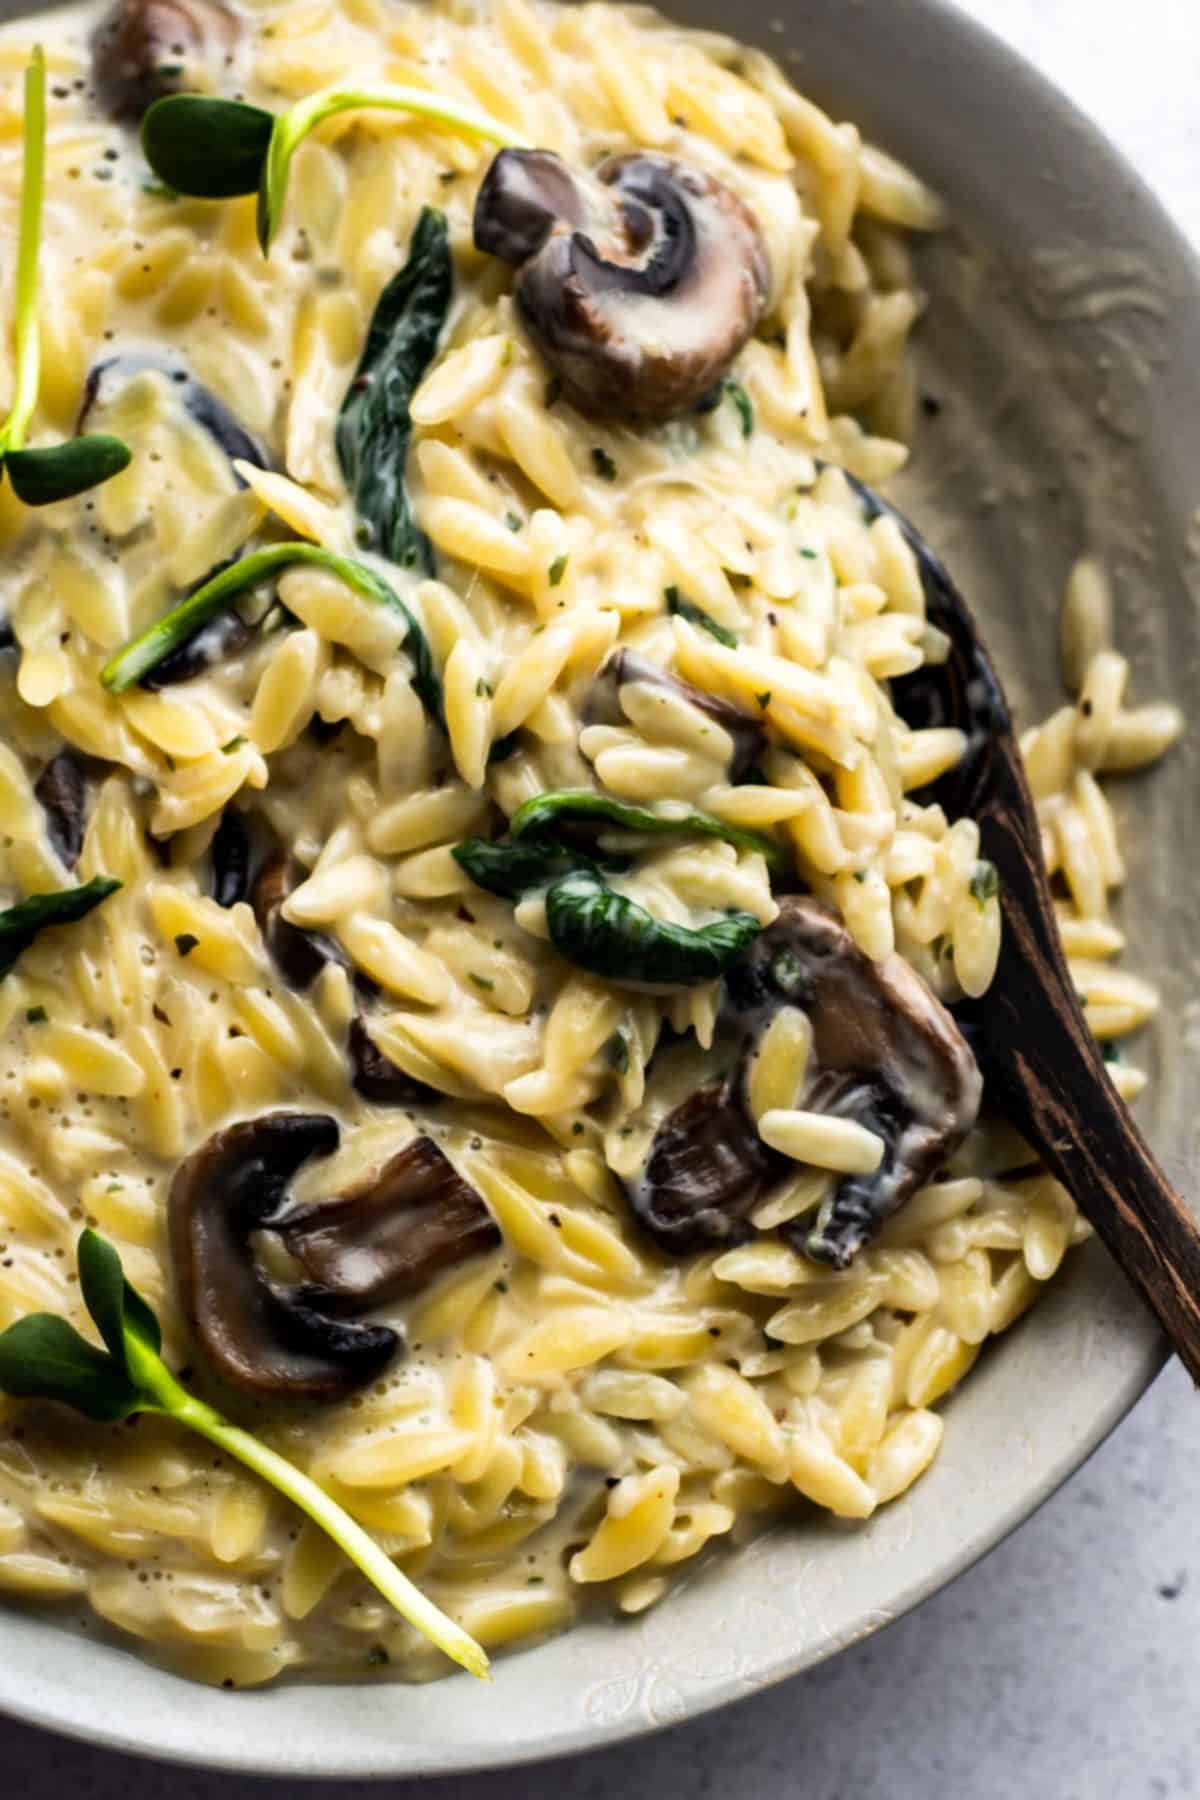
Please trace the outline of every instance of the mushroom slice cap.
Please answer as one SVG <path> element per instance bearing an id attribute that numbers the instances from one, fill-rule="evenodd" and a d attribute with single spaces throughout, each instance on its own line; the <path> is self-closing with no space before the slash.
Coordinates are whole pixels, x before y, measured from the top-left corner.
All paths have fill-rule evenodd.
<path id="1" fill-rule="evenodd" d="M 575 405 L 591 413 L 662 420 L 694 407 L 724 373 L 756 327 L 768 299 L 769 267 L 762 235 L 751 210 L 729 186 L 695 166 L 659 153 L 639 152 L 609 158 L 592 174 L 572 170 L 549 152 L 511 150 L 498 153 L 481 187 L 474 215 L 475 245 L 518 266 L 515 293 L 521 317 Z"/>
<path id="2" fill-rule="evenodd" d="M 300 991 L 310 986 L 329 962 L 346 963 L 345 957 L 332 940 L 320 934 L 308 932 L 284 919 L 281 909 L 290 894 L 303 878 L 303 870 L 287 850 L 279 849 L 270 853 L 260 866 L 250 890 L 249 900 L 265 944 L 290 986 Z"/>
<path id="3" fill-rule="evenodd" d="M 250 837 L 244 816 L 238 809 L 227 803 L 211 842 L 209 854 L 211 873 L 212 896 L 221 907 L 230 908 L 246 898 L 249 888 L 250 854 Z"/>
<path id="4" fill-rule="evenodd" d="M 445 1098 L 439 1091 L 411 1076 L 382 1052 L 370 1034 L 360 1014 L 355 1014 L 350 1023 L 348 1033 L 348 1053 L 352 1071 L 352 1086 L 363 1097 L 378 1104 L 403 1107 L 433 1104 Z"/>
<path id="5" fill-rule="evenodd" d="M 408 1143 L 379 1169 L 336 1198 L 296 1208 L 271 1224 L 288 1251 L 334 1305 L 359 1311 L 415 1292 L 440 1270 L 499 1245 L 502 1236 L 478 1193 L 459 1174 L 440 1148 L 425 1134 Z"/>
<path id="6" fill-rule="evenodd" d="M 217 1373 L 233 1387 L 263 1398 L 338 1400 L 375 1376 L 399 1347 L 398 1334 L 387 1328 L 332 1319 L 319 1309 L 320 1291 L 292 1291 L 264 1274 L 254 1260 L 249 1238 L 282 1203 L 293 1175 L 310 1157 L 329 1155 L 340 1137 L 335 1121 L 327 1116 L 282 1112 L 241 1122 L 218 1132 L 179 1166 L 167 1201 L 170 1242 L 181 1305 L 201 1348 Z"/>
<path id="7" fill-rule="evenodd" d="M 93 81 L 101 106 L 113 120 L 135 124 L 155 101 L 168 94 L 197 88 L 202 67 L 230 60 L 242 34 L 238 17 L 218 0 L 116 0 L 95 30 L 92 40 Z"/>
<path id="8" fill-rule="evenodd" d="M 658 1128 L 642 1171 L 625 1185 L 630 1207 L 640 1224 L 663 1249 L 684 1255 L 712 1245 L 739 1245 L 753 1234 L 749 1215 L 769 1188 L 783 1179 L 788 1163 L 759 1139 L 755 1125 L 743 1103 L 740 1071 L 702 1086 L 675 1108 Z"/>
<path id="9" fill-rule="evenodd" d="M 728 1002 L 757 1028 L 779 1004 L 793 1003 L 807 1012 L 814 1035 L 804 1107 L 854 1119 L 884 1139 L 884 1156 L 876 1172 L 843 1178 L 815 1225 L 799 1220 L 785 1233 L 806 1256 L 845 1269 L 859 1248 L 951 1155 L 976 1120 L 983 1082 L 970 1047 L 951 1015 L 899 953 L 875 963 L 860 952 L 841 921 L 812 896 L 783 897 L 777 919 L 759 938 L 728 983 Z"/>
<path id="10" fill-rule="evenodd" d="M 88 787 L 85 771 L 78 755 L 70 750 L 63 750 L 47 763 L 35 783 L 34 793 L 46 816 L 46 832 L 49 842 L 66 868 L 74 870 L 82 850 L 87 823 Z"/>
<path id="11" fill-rule="evenodd" d="M 593 683 L 584 706 L 584 723 L 619 725 L 628 723 L 620 701 L 620 691 L 625 685 L 640 684 L 666 689 L 704 714 L 729 734 L 734 746 L 729 772 L 731 782 L 740 782 L 761 759 L 766 747 L 766 735 L 761 722 L 729 701 L 709 693 L 679 677 L 638 652 L 623 647 L 610 652 Z"/>

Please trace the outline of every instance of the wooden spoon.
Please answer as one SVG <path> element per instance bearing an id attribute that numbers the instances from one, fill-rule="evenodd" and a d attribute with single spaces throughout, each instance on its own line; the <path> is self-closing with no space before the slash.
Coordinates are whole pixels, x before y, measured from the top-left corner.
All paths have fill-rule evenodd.
<path id="1" fill-rule="evenodd" d="M 1041 835 L 1003 689 L 969 610 L 943 565 L 907 519 L 865 485 L 849 478 L 871 518 L 885 512 L 895 518 L 918 559 L 930 622 L 951 639 L 948 661 L 892 683 L 897 710 L 911 726 L 953 725 L 968 733 L 969 747 L 959 766 L 935 785 L 933 795 L 952 817 L 969 815 L 979 823 L 982 855 L 995 864 L 1001 880 L 1002 942 L 996 975 L 985 997 L 955 1010 L 977 1053 L 990 1095 L 1068 1191 L 1155 1315 L 1194 1381 L 1200 1382 L 1200 1228 L 1170 1185 L 1110 1080 L 1103 1057 L 1086 1023 L 1062 950 L 1041 845 Z"/>

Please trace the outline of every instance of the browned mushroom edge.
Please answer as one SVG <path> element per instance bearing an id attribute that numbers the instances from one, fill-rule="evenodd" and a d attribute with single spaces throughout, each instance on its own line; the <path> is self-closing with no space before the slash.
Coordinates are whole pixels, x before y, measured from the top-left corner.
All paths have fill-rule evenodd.
<path id="1" fill-rule="evenodd" d="M 872 1175 L 842 1177 L 814 1224 L 803 1218 L 784 1228 L 784 1236 L 807 1257 L 843 1270 L 884 1221 L 934 1175 L 974 1124 L 981 1098 L 982 1080 L 970 1048 L 948 1011 L 898 954 L 876 964 L 862 954 L 834 913 L 812 897 L 784 896 L 777 920 L 757 938 L 744 961 L 728 974 L 718 1049 L 732 1064 L 730 1071 L 702 1086 L 670 1114 L 654 1135 L 642 1170 L 625 1186 L 634 1215 L 661 1246 L 680 1253 L 751 1237 L 750 1213 L 794 1166 L 761 1143 L 746 1103 L 745 1086 L 752 1055 L 776 1010 L 791 1003 L 806 1013 L 813 1028 L 812 1052 L 800 1106 L 859 1122 L 884 1138 L 882 1165 Z"/>
<path id="2" fill-rule="evenodd" d="M 76 752 L 68 749 L 60 752 L 45 765 L 34 786 L 34 793 L 45 814 L 47 839 L 66 869 L 74 869 L 82 850 L 86 829 L 89 798 L 87 775 L 83 761 Z"/>
<path id="3" fill-rule="evenodd" d="M 676 676 L 649 659 L 624 647 L 609 654 L 591 687 L 584 708 L 584 723 L 619 725 L 628 723 L 620 701 L 621 688 L 636 683 L 665 689 L 692 705 L 728 733 L 734 746 L 729 769 L 730 781 L 741 783 L 761 759 L 766 747 L 766 734 L 760 721 L 730 702 L 708 693 Z"/>
<path id="4" fill-rule="evenodd" d="M 92 41 L 93 81 L 100 106 L 114 121 L 136 124 L 155 101 L 169 94 L 209 86 L 218 69 L 230 63 L 241 37 L 241 25 L 236 15 L 218 0 L 117 0 L 96 28 Z"/>
<path id="5" fill-rule="evenodd" d="M 319 1115 L 278 1112 L 233 1125 L 215 1134 L 177 1169 L 168 1198 L 168 1221 L 174 1269 L 182 1309 L 209 1364 L 230 1386 L 259 1397 L 335 1401 L 376 1376 L 400 1347 L 400 1336 L 388 1327 L 335 1320 L 322 1309 L 319 1289 L 291 1289 L 269 1276 L 254 1259 L 249 1238 L 283 1205 L 291 1178 L 310 1157 L 331 1155 L 340 1138 L 335 1120 Z"/>
<path id="6" fill-rule="evenodd" d="M 425 1106 L 441 1102 L 445 1097 L 440 1091 L 412 1077 L 383 1053 L 372 1038 L 361 1014 L 354 1014 L 349 1026 L 347 1047 L 352 1073 L 352 1086 L 365 1098 L 380 1105 L 406 1107 Z"/>
<path id="7" fill-rule="evenodd" d="M 273 467 L 270 452 L 219 397 L 196 378 L 182 361 L 157 349 L 132 344 L 94 364 L 88 373 L 76 425 L 77 432 L 104 430 L 111 408 L 127 384 L 141 374 L 159 373 L 169 385 L 170 396 L 179 413 L 204 432 L 229 460 L 234 482 L 241 489 L 247 484 L 235 465 L 241 461 L 263 469 Z M 152 691 L 190 680 L 243 649 L 274 608 L 274 599 L 252 594 L 228 611 L 221 612 L 168 652 L 138 683 Z M 231 557 L 191 583 L 186 593 L 193 592 L 236 558 Z"/>
<path id="8" fill-rule="evenodd" d="M 283 918 L 281 907 L 305 873 L 288 851 L 276 848 L 263 859 L 251 881 L 248 874 L 252 853 L 247 827 L 241 816 L 227 809 L 212 848 L 214 898 L 230 906 L 238 898 L 248 897 L 266 947 L 288 984 L 301 991 L 311 986 L 328 963 L 350 966 L 339 946 L 326 935 L 299 928 Z M 353 1088 L 365 1098 L 377 1104 L 404 1107 L 438 1103 L 445 1096 L 409 1075 L 378 1049 L 360 1013 L 355 1013 L 348 1028 L 347 1049 Z M 356 973 L 354 980 L 360 999 L 367 999 L 378 991 L 366 977 Z"/>
<path id="9" fill-rule="evenodd" d="M 573 169 L 546 150 L 502 150 L 493 160 L 478 193 L 473 224 L 475 246 L 517 267 L 514 289 L 520 317 L 571 401 L 587 412 L 660 421 L 695 407 L 723 376 L 762 318 L 770 281 L 763 237 L 751 211 L 732 189 L 700 169 L 660 153 L 640 152 L 609 158 L 592 173 Z"/>
<path id="10" fill-rule="evenodd" d="M 267 1221 L 294 1259 L 339 1309 L 361 1310 L 412 1294 L 443 1268 L 499 1245 L 502 1236 L 478 1193 L 463 1178 L 433 1140 L 422 1134 L 406 1145 L 378 1170 L 335 1198 L 295 1208 L 275 1222 Z"/>
<path id="11" fill-rule="evenodd" d="M 277 1112 L 235 1124 L 216 1133 L 178 1168 L 167 1202 L 170 1240 L 181 1305 L 206 1359 L 226 1384 L 261 1398 L 337 1401 L 376 1376 L 403 1344 L 393 1328 L 344 1318 L 415 1292 L 442 1269 L 500 1244 L 500 1234 L 482 1200 L 429 1137 L 421 1135 L 339 1197 L 289 1208 L 289 1184 L 305 1161 L 331 1154 L 340 1140 L 336 1121 L 323 1115 Z M 254 1235 L 275 1233 L 307 1278 L 289 1285 L 273 1276 L 254 1255 Z"/>
<path id="12" fill-rule="evenodd" d="M 264 858 L 250 887 L 248 897 L 266 947 L 290 986 L 300 991 L 310 986 L 328 963 L 348 964 L 345 955 L 330 938 L 295 926 L 285 919 L 281 910 L 288 897 L 305 877 L 305 871 L 286 849 L 275 849 Z"/>

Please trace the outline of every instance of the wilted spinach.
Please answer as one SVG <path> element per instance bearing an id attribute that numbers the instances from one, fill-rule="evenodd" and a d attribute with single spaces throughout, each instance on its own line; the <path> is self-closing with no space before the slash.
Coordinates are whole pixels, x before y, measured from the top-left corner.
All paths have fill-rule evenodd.
<path id="1" fill-rule="evenodd" d="M 385 286 L 372 318 L 361 360 L 343 401 L 336 430 L 337 458 L 361 519 L 371 533 L 372 547 L 401 567 L 432 575 L 434 568 L 431 546 L 413 520 L 404 480 L 412 424 L 409 403 L 435 353 L 451 302 L 453 279 L 446 217 L 428 206 L 420 214 L 405 266 Z"/>

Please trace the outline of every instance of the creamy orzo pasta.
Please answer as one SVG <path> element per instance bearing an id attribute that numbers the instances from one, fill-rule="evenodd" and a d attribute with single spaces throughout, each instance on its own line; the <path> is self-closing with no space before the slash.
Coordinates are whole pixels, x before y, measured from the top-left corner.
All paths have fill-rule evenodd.
<path id="1" fill-rule="evenodd" d="M 560 1630 L 595 1588 L 626 1613 L 656 1604 L 690 1560 L 806 1503 L 862 1521 L 920 1477 L 944 1433 L 938 1405 L 1086 1233 L 1067 1195 L 988 1106 L 953 1006 L 986 993 L 999 949 L 1000 901 L 972 819 L 948 817 L 929 790 L 964 754 L 960 731 L 904 723 L 902 681 L 945 657 L 909 538 L 870 493 L 905 463 L 916 393 L 909 337 L 922 308 L 909 241 L 942 219 L 925 185 L 798 93 L 764 54 L 631 8 L 518 1 L 121 0 L 39 18 L 50 78 L 35 449 L 85 429 L 129 446 L 127 467 L 37 509 L 0 489 L 0 872 L 11 900 L 114 881 L 88 912 L 29 940 L 0 985 L 0 1327 L 36 1310 L 85 1321 L 69 1260 L 82 1223 L 105 1234 L 163 1323 L 169 1365 L 316 1479 L 449 1614 L 489 1647 Z M 0 1397 L 0 1590 L 36 1602 L 75 1596 L 200 1679 L 254 1684 L 292 1669 L 429 1673 L 448 1667 L 288 1502 L 163 1419 L 88 1425 L 49 1405 Z M 1179 732 L 1173 708 L 1127 705 L 1103 571 L 1081 562 L 1064 604 L 1064 669 L 1072 700 L 1023 741 L 1072 969 L 1098 1036 L 1119 1041 L 1153 1012 L 1151 988 L 1113 965 L 1123 941 L 1107 910 L 1124 870 L 1102 777 L 1153 760 Z M 164 110 L 144 156 L 136 127 L 152 101 L 180 89 L 240 102 L 253 188 L 270 120 L 328 85 L 410 90 L 408 102 L 345 105 L 302 136 L 265 218 L 228 170 L 231 142 Z M 15 247 L 22 180 L 22 76 L 35 40 L 28 20 L 0 33 L 0 235 Z M 1142 1077 L 1118 1059 L 1112 1078 L 1132 1097 Z"/>

